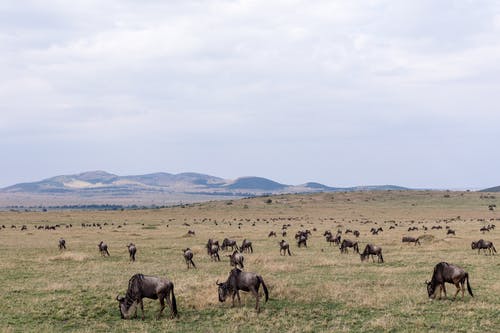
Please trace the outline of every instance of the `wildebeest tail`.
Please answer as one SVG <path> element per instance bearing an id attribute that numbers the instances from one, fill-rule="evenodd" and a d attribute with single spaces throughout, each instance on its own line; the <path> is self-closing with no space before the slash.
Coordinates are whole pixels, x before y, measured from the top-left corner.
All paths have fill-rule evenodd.
<path id="1" fill-rule="evenodd" d="M 174 315 L 174 316 L 178 316 L 178 312 L 177 308 L 175 295 L 174 292 L 174 287 L 173 283 L 171 283 L 171 287 L 172 301 L 172 311 Z"/>
<path id="2" fill-rule="evenodd" d="M 265 295 L 265 301 L 267 302 L 269 298 L 268 290 L 267 287 L 264 282 L 263 278 L 259 275 L 258 278 L 261 283 L 262 284 Z"/>
<path id="3" fill-rule="evenodd" d="M 384 260 L 381 252 L 380 254 L 380 260 L 383 264 Z"/>
<path id="4" fill-rule="evenodd" d="M 196 267 L 193 260 L 191 258 L 190 261 L 193 267 L 196 268 Z"/>
<path id="5" fill-rule="evenodd" d="M 472 297 L 474 296 L 472 292 L 472 290 L 469 283 L 469 277 L 468 273 L 465 273 L 465 277 L 467 282 L 467 288 L 469 293 Z"/>
<path id="6" fill-rule="evenodd" d="M 497 252 L 493 244 L 492 245 L 493 252 L 497 253 Z"/>

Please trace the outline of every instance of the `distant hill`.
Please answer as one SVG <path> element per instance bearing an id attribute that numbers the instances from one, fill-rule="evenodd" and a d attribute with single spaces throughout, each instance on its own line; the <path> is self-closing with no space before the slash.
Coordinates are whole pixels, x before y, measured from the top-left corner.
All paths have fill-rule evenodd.
<path id="1" fill-rule="evenodd" d="M 500 186 L 495 186 L 497 187 L 493 187 L 481 190 L 478 192 L 500 192 Z"/>
<path id="2" fill-rule="evenodd" d="M 56 176 L 36 182 L 15 184 L 0 190 L 0 206 L 15 205 L 56 205 L 82 203 L 89 204 L 116 203 L 125 204 L 137 203 L 160 204 L 169 204 L 183 202 L 191 202 L 244 197 L 269 194 L 329 192 L 344 191 L 391 190 L 407 190 L 407 188 L 391 185 L 350 187 L 350 188 L 331 187 L 315 182 L 310 182 L 300 185 L 292 185 L 282 184 L 266 178 L 258 177 L 241 177 L 234 180 L 229 180 L 209 175 L 189 172 L 176 174 L 162 172 L 140 175 L 121 176 L 102 171 L 89 171 L 77 174 Z"/>

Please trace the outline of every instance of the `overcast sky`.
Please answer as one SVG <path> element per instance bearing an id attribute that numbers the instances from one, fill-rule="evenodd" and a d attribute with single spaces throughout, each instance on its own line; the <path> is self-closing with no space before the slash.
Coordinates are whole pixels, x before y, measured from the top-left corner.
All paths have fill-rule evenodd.
<path id="1" fill-rule="evenodd" d="M 0 3 L 0 187 L 54 176 L 92 170 L 103 170 L 122 175 L 158 172 L 199 172 L 230 179 L 242 176 L 263 176 L 289 185 L 315 181 L 334 186 L 393 184 L 411 187 L 454 188 L 479 188 L 500 185 L 500 4 L 495 1 L 329 1 L 137 1 L 87 0 L 33 1 L 5 0 Z"/>

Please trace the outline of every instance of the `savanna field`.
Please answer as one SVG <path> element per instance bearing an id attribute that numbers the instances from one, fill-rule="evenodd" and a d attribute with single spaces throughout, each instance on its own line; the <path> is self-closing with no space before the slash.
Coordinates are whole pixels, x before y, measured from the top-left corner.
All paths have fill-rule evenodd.
<path id="1" fill-rule="evenodd" d="M 493 242 L 500 250 L 500 213 L 488 209 L 489 204 L 500 208 L 500 198 L 492 194 L 467 192 L 408 191 L 385 191 L 276 196 L 195 204 L 163 209 L 98 211 L 0 212 L 0 255 L 0 332 L 56 332 L 65 331 L 88 332 L 315 332 L 496 332 L 500 331 L 500 254 L 486 255 L 471 249 L 471 242 L 482 238 Z M 241 243 L 245 237 L 253 242 L 254 254 L 245 254 L 245 270 L 261 274 L 269 290 L 270 298 L 266 304 L 261 297 L 261 314 L 254 310 L 255 300 L 250 294 L 241 292 L 243 306 L 231 308 L 230 299 L 223 303 L 218 302 L 216 280 L 225 281 L 231 269 L 226 252 L 220 251 L 221 262 L 212 262 L 204 247 L 209 237 L 221 241 L 227 237 Z M 136 273 L 166 277 L 174 283 L 179 317 L 171 320 L 168 306 L 159 320 L 155 318 L 159 308 L 158 300 L 144 299 L 145 319 L 121 320 L 116 296 L 125 294 L 129 278 Z M 430 280 L 434 266 L 441 261 L 453 263 L 468 271 L 474 296 L 452 300 L 456 287 L 447 283 L 448 300 L 428 300 L 425 281 Z M 330 229 L 334 234 L 339 230 L 360 230 L 359 239 L 351 234 L 341 236 L 358 241 L 361 252 L 368 242 L 383 247 L 384 263 L 362 262 L 358 253 L 340 254 L 339 248 L 326 243 L 323 232 Z M 294 236 L 298 230 L 311 229 L 307 248 L 298 248 Z M 193 250 L 196 269 L 187 269 L 181 252 L 187 246 Z M 278 242 L 283 238 L 289 242 L 292 256 L 280 256 Z M 137 245 L 137 262 L 130 263 L 126 246 L 130 241 Z M 96 245 L 102 240 L 108 244 L 111 257 L 101 257 Z M 402 236 L 421 237 L 421 246 L 401 243 Z M 478 229 L 489 224 L 496 224 L 497 228 L 483 234 Z M 58 250 L 58 239 L 66 239 L 67 251 Z M 36 226 L 61 226 L 55 230 L 38 230 Z M 281 236 L 282 224 L 290 224 L 285 237 Z M 370 233 L 372 227 L 384 229 L 377 236 Z M 446 226 L 456 231 L 456 235 L 446 235 Z M 267 238 L 270 231 L 275 231 L 279 237 Z M 83 228 L 82 224 L 100 224 L 102 228 L 92 226 Z M 443 229 L 431 230 L 433 225 L 441 225 Z M 194 236 L 188 236 L 188 230 L 196 231 Z M 415 225 L 419 231 L 407 231 Z M 20 231 L 23 224 L 28 230 Z"/>

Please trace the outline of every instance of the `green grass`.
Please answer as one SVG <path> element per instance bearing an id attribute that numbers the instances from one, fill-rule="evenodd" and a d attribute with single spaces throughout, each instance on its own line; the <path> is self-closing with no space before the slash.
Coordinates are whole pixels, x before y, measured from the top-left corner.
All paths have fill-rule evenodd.
<path id="1" fill-rule="evenodd" d="M 158 332 L 267 332 L 271 331 L 308 332 L 496 332 L 500 326 L 500 256 L 479 255 L 470 249 L 470 241 L 484 238 L 493 241 L 499 249 L 500 238 L 498 229 L 484 236 L 478 231 L 481 226 L 498 217 L 497 213 L 488 211 L 478 193 L 450 193 L 450 198 L 443 198 L 443 192 L 368 192 L 363 193 L 275 196 L 271 204 L 265 204 L 261 198 L 233 201 L 232 205 L 217 202 L 172 209 L 114 212 L 97 212 L 0 213 L 1 224 L 29 225 L 28 232 L 8 228 L 0 230 L 0 332 Z M 215 281 L 225 279 L 230 269 L 227 258 L 221 255 L 222 262 L 212 262 L 205 253 L 204 245 L 209 237 L 221 240 L 225 237 L 235 238 L 240 244 L 244 237 L 253 240 L 255 254 L 245 254 L 245 269 L 262 274 L 270 292 L 270 301 L 262 304 L 262 312 L 258 315 L 254 309 L 255 299 L 242 292 L 242 306 L 232 308 L 230 302 L 218 303 Z M 159 306 L 158 301 L 145 300 L 145 320 L 121 320 L 115 296 L 125 293 L 128 280 L 136 272 L 167 277 L 174 281 L 180 318 L 170 319 L 168 308 L 160 320 L 155 319 Z M 440 261 L 448 261 L 462 266 L 469 272 L 474 298 L 466 295 L 465 299 L 428 301 L 424 281 L 430 279 L 434 265 Z M 383 247 L 385 263 L 361 262 L 357 254 L 341 255 L 338 248 L 327 244 L 322 235 L 325 229 L 337 230 L 338 226 L 361 230 L 360 249 L 369 241 Z M 269 230 L 280 231 L 281 225 L 291 223 L 286 239 L 291 243 L 292 257 L 280 256 L 277 243 L 282 237 L 268 239 Z M 306 248 L 297 248 L 293 236 L 296 230 L 316 228 Z M 447 237 L 444 230 L 429 230 L 437 221 L 458 216 L 462 219 L 439 223 L 450 226 L 457 231 L 457 237 Z M 194 252 L 197 269 L 187 270 L 180 251 L 189 246 Z M 401 244 L 402 235 L 427 235 L 421 246 Z M 61 228 L 55 231 L 35 230 L 34 225 L 72 223 L 72 229 Z M 125 245 L 133 241 L 138 247 L 137 262 L 130 263 Z M 96 248 L 100 239 L 108 243 L 111 257 L 101 257 Z M 428 225 L 429 231 L 406 232 L 409 225 Z M 61 253 L 57 248 L 57 239 L 66 238 L 68 250 Z M 83 223 L 109 223 L 101 229 L 79 227 Z M 384 227 L 384 232 L 375 237 L 368 232 L 376 224 Z M 389 230 L 386 220 L 395 220 L 399 225 L 395 230 Z M 454 294 L 454 286 L 447 285 L 449 298 Z M 186 237 L 188 229 L 196 230 L 196 236 Z"/>

